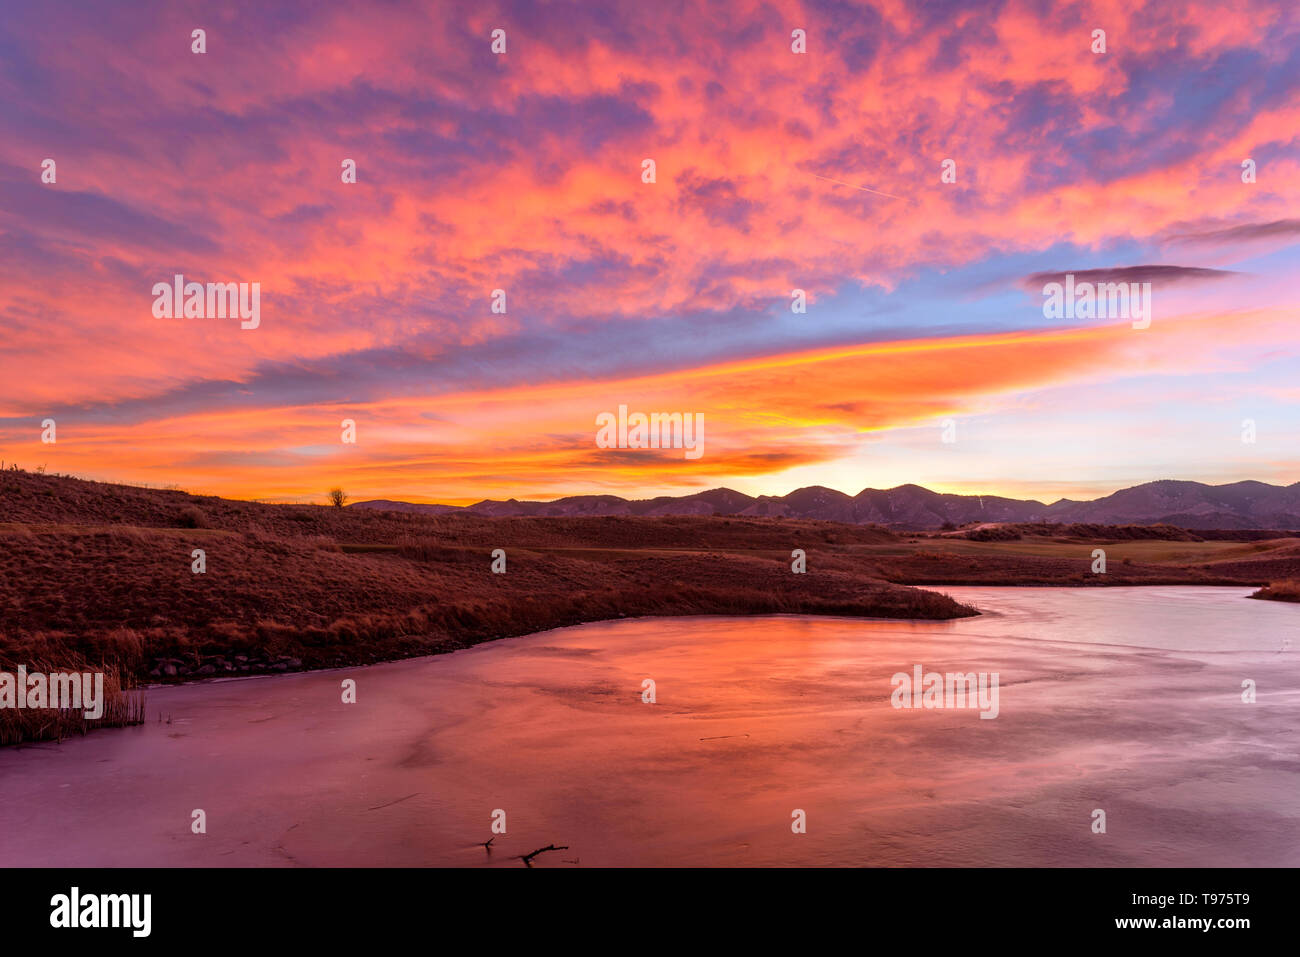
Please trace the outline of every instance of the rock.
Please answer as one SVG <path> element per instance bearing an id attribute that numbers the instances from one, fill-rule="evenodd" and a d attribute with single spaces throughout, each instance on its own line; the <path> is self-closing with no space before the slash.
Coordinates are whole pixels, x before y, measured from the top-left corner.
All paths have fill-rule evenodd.
<path id="1" fill-rule="evenodd" d="M 239 664 L 246 664 L 249 660 L 248 655 L 234 655 L 234 661 Z"/>
<path id="2" fill-rule="evenodd" d="M 299 659 L 294 657 L 290 657 L 282 660 L 289 668 L 298 668 L 302 667 L 302 661 Z"/>
<path id="3" fill-rule="evenodd" d="M 288 665 L 282 662 L 271 665 L 271 670 L 282 672 L 288 670 Z"/>
<path id="4" fill-rule="evenodd" d="M 173 677 L 177 675 L 177 667 L 169 661 L 169 662 L 164 665 L 161 670 L 163 674 L 169 677 Z"/>
<path id="5" fill-rule="evenodd" d="M 206 675 L 215 674 L 217 669 L 213 664 L 205 664 L 195 670 L 197 674 Z"/>

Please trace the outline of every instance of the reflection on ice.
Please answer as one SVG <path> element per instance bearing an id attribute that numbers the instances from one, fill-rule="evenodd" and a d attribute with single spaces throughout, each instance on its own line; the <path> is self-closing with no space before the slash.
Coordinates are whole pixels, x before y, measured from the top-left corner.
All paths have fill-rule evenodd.
<path id="1" fill-rule="evenodd" d="M 1300 653 L 1281 650 L 1300 624 L 1297 607 L 1245 600 L 1246 588 L 946 588 L 987 612 L 982 618 L 940 623 L 784 617 L 647 619 L 594 624 L 482 645 L 450 655 L 348 670 L 153 690 L 148 724 L 45 747 L 0 751 L 0 865 L 406 865 L 523 866 L 520 857 L 553 844 L 568 849 L 536 856 L 532 866 L 836 864 L 861 865 L 1300 865 Z M 981 721 L 979 709 L 892 708 L 891 677 L 919 665 L 927 671 L 1000 674 L 998 717 Z M 342 703 L 341 681 L 356 679 L 356 704 Z M 205 810 L 207 834 L 189 829 L 193 810 Z M 1256 703 L 1240 700 L 1244 679 L 1257 682 Z M 506 833 L 491 838 L 495 810 L 504 811 Z M 1096 809 L 1105 810 L 1107 832 L 1092 833 Z M 654 680 L 654 703 L 643 703 L 644 680 Z M 794 811 L 804 811 L 806 834 L 791 825 Z"/>

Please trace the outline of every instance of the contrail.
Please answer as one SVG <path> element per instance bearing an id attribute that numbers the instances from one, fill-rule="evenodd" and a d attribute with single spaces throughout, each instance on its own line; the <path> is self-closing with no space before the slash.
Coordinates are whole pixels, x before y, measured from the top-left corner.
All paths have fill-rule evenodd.
<path id="1" fill-rule="evenodd" d="M 897 199 L 903 198 L 893 194 L 837 180 L 817 174 L 812 174 L 818 178 L 841 185 L 847 186 L 864 191 Z"/>

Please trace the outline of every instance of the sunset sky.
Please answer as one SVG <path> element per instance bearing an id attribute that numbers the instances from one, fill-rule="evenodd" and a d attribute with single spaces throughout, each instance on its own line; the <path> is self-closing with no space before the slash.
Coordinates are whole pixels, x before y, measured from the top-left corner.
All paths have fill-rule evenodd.
<path id="1" fill-rule="evenodd" d="M 0 24 L 0 460 L 84 477 L 275 501 L 319 501 L 337 484 L 353 497 L 458 503 L 601 492 L 636 498 L 726 486 L 755 495 L 820 484 L 850 493 L 914 482 L 933 489 L 1042 499 L 1091 498 L 1150 479 L 1300 481 L 1300 6 L 1293 2 L 1011 2 L 982 5 L 887 2 L 630 3 L 275 3 L 9 3 Z M 1153 320 L 1142 330 L 1126 319 L 1045 319 L 1042 285 L 1062 273 L 1152 281 Z M 595 417 L 619 409 L 704 415 L 704 454 L 597 448 Z M 228 319 L 154 317 L 152 286 L 179 273 L 196 282 L 260 282 L 259 328 Z M 791 290 L 807 290 L 807 313 L 791 312 Z M 807 31 L 807 54 L 791 52 L 793 29 Z M 43 419 L 56 420 L 57 443 L 41 443 Z M 356 444 L 341 442 L 341 420 L 356 421 Z M 356 161 L 357 183 L 342 183 L 341 163 Z M 940 182 L 944 159 L 956 162 L 956 183 Z M 196 28 L 206 30 L 206 54 L 190 50 Z M 56 182 L 41 182 L 44 159 L 56 160 Z M 506 314 L 490 309 L 496 288 L 506 290 Z M 1106 53 L 1092 53 L 1094 29 L 1106 31 Z M 645 158 L 656 161 L 656 183 L 641 181 Z M 506 31 L 506 53 L 490 50 L 496 28 Z"/>

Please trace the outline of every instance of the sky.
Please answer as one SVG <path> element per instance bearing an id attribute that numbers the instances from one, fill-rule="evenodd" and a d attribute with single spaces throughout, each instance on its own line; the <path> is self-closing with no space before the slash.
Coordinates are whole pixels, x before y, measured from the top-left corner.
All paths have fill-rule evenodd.
<path id="1" fill-rule="evenodd" d="M 848 492 L 914 483 L 944 492 L 1085 500 L 1152 479 L 1300 481 L 1300 8 L 1294 2 L 670 3 L 638 3 L 8 3 L 0 20 L 0 461 L 82 477 L 268 501 L 319 502 L 337 485 L 353 498 L 455 503 L 591 493 L 640 498 L 723 486 L 758 495 L 818 484 Z M 620 409 L 703 417 L 703 452 L 599 446 L 597 417 Z M 1076 282 L 1150 282 L 1148 324 L 1124 316 L 1049 315 L 1044 288 L 1070 273 Z M 257 328 L 230 318 L 159 314 L 155 284 L 258 282 Z"/>

